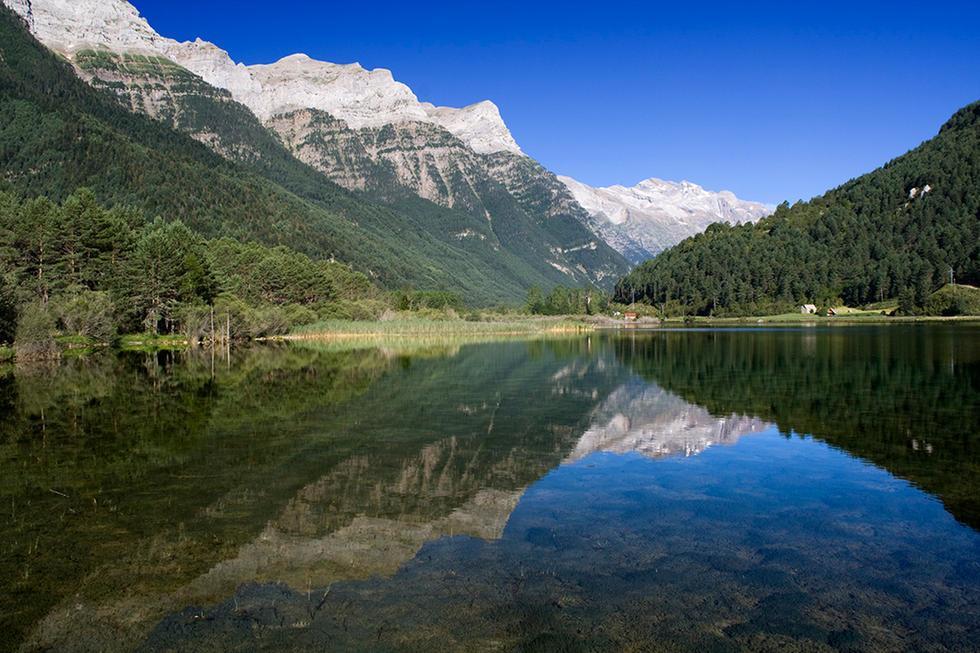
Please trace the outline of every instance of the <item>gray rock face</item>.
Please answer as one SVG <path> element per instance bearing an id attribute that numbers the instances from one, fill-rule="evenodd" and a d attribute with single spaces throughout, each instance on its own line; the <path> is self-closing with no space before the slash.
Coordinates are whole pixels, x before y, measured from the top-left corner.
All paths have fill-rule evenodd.
<path id="1" fill-rule="evenodd" d="M 449 208 L 460 207 L 487 211 L 479 193 L 491 180 L 478 155 L 462 141 L 446 130 L 436 125 L 422 122 L 404 122 L 378 127 L 352 128 L 344 121 L 319 110 L 305 109 L 273 117 L 265 123 L 299 159 L 319 170 L 336 183 L 352 190 L 380 189 L 389 183 L 394 183 L 423 198 Z"/>

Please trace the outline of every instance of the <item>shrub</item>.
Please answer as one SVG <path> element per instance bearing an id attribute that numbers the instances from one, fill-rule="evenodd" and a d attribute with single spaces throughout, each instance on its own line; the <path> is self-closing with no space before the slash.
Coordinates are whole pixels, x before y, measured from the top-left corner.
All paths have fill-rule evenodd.
<path id="1" fill-rule="evenodd" d="M 24 306 L 19 314 L 14 345 L 16 355 L 19 361 L 32 360 L 41 360 L 59 357 L 60 353 L 55 340 L 57 332 L 55 318 L 47 306 L 40 303 L 32 303 Z"/>
<path id="2" fill-rule="evenodd" d="M 195 345 L 206 339 L 211 339 L 212 319 L 212 306 L 201 304 L 192 304 L 180 307 L 177 314 L 183 333 L 191 345 Z M 225 330 L 225 320 L 219 320 L 215 314 L 213 326 L 216 333 L 216 338 L 223 334 Z"/>
<path id="3" fill-rule="evenodd" d="M 50 303 L 51 312 L 57 321 L 57 325 L 63 334 L 90 338 L 99 342 L 107 342 L 112 339 L 116 331 L 114 318 L 115 308 L 110 296 L 104 292 L 81 290 L 81 291 L 53 298 Z"/>

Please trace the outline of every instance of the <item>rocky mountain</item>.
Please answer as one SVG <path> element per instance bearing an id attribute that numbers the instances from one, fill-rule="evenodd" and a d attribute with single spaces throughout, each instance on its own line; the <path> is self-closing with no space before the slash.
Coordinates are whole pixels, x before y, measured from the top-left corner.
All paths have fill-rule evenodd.
<path id="1" fill-rule="evenodd" d="M 387 70 L 319 61 L 299 53 L 270 64 L 248 66 L 235 62 L 222 48 L 201 39 L 184 43 L 159 35 L 127 0 L 1 0 L 22 16 L 37 39 L 69 60 L 84 80 L 121 98 L 127 107 L 182 130 L 224 157 L 254 165 L 276 181 L 295 177 L 293 157 L 341 186 L 405 215 L 442 243 L 491 260 L 497 252 L 517 257 L 505 283 L 519 286 L 588 283 L 608 286 L 626 271 L 629 263 L 642 262 L 716 221 L 747 222 L 769 214 L 769 207 L 736 199 L 730 192 L 711 193 L 693 184 L 648 180 L 634 187 L 592 188 L 568 178 L 559 178 L 523 153 L 508 129 L 496 105 L 486 100 L 462 108 L 440 107 L 422 101 Z"/>
<path id="2" fill-rule="evenodd" d="M 492 103 L 482 103 L 456 110 L 422 103 L 386 70 L 367 71 L 357 65 L 333 65 L 296 54 L 272 65 L 248 67 L 234 63 L 224 51 L 202 40 L 183 44 L 157 35 L 127 1 L 65 2 L 58 0 L 3 0 L 23 17 L 38 38 L 71 62 L 80 76 L 93 86 L 116 94 L 130 110 L 142 113 L 185 132 L 223 156 L 248 165 L 274 181 L 304 195 L 323 195 L 306 172 L 314 168 L 332 181 L 403 217 L 405 228 L 390 223 L 385 236 L 398 240 L 407 231 L 422 230 L 431 256 L 439 257 L 429 268 L 447 266 L 486 267 L 459 288 L 469 300 L 481 303 L 520 300 L 530 286 L 599 284 L 607 287 L 628 268 L 625 260 L 572 216 L 556 210 L 532 212 L 486 169 L 485 158 L 503 155 L 525 160 Z M 444 282 L 414 281 L 417 287 L 447 287 Z"/>
<path id="3" fill-rule="evenodd" d="M 704 231 L 711 223 L 720 222 L 738 224 L 756 221 L 773 213 L 774 207 L 759 203 L 741 200 L 729 191 L 711 192 L 691 182 L 671 182 L 653 178 L 647 179 L 632 187 L 616 186 L 595 188 L 565 176 L 559 178 L 569 189 L 577 202 L 589 213 L 593 230 L 632 262 L 639 263 L 691 236 Z"/>
<path id="4" fill-rule="evenodd" d="M 314 60 L 303 54 L 294 54 L 272 64 L 248 66 L 235 63 L 226 51 L 207 41 L 179 42 L 157 34 L 134 6 L 124 0 L 3 0 L 7 5 L 23 16 L 33 34 L 48 47 L 71 58 L 80 51 L 102 48 L 118 53 L 151 55 L 165 58 L 187 69 L 212 86 L 229 91 L 234 99 L 247 106 L 262 120 L 296 109 L 320 109 L 344 121 L 354 129 L 403 122 L 425 122 L 442 126 L 481 153 L 501 151 L 521 152 L 506 127 L 496 106 L 489 102 L 482 102 L 460 109 L 440 107 L 420 102 L 409 87 L 394 80 L 390 71 L 384 69 L 366 70 L 358 64 L 337 64 Z"/>

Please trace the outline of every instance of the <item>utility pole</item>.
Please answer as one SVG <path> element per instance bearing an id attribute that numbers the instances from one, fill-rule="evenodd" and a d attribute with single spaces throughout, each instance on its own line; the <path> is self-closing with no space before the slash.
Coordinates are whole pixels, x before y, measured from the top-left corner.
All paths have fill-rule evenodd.
<path id="1" fill-rule="evenodd" d="M 952 267 L 950 265 L 949 269 L 949 273 L 950 285 L 954 285 L 954 271 Z"/>

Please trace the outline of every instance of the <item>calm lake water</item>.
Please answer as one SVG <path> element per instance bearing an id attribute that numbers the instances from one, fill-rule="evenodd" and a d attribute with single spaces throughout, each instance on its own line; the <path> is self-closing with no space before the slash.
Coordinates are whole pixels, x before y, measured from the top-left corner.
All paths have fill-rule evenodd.
<path id="1" fill-rule="evenodd" d="M 667 331 L 474 344 L 439 342 L 249 348 L 215 359 L 206 354 L 113 354 L 0 373 L 0 649 L 72 651 L 219 651 L 223 650 L 518 651 L 976 651 L 980 644 L 980 328 L 967 324 L 771 330 Z"/>

